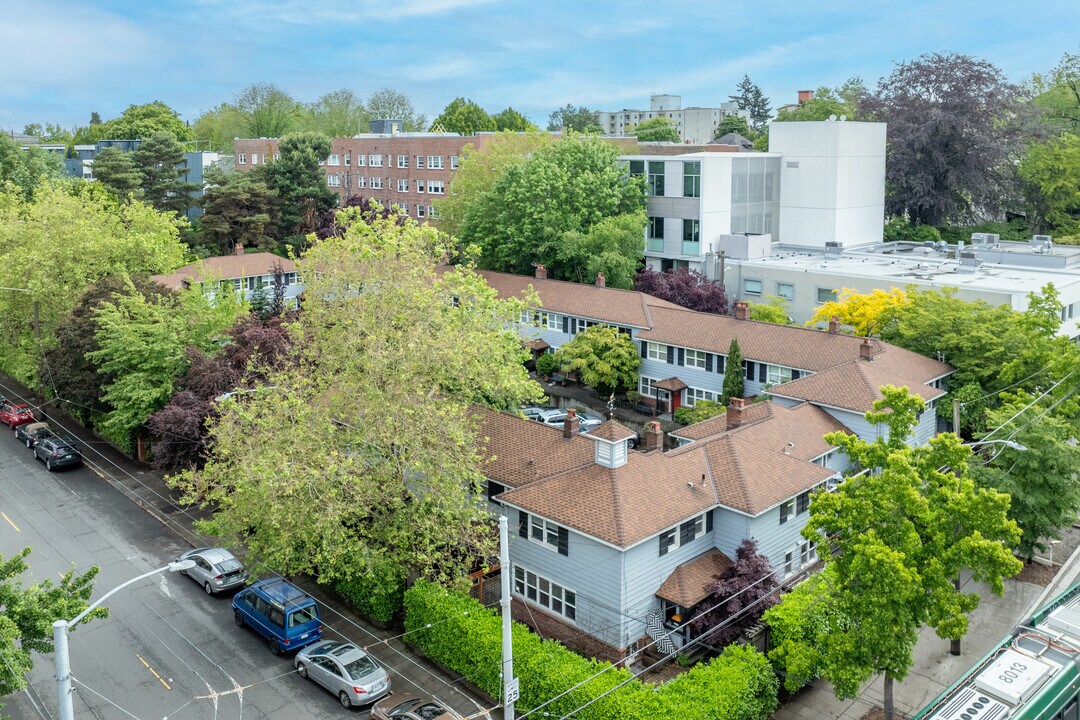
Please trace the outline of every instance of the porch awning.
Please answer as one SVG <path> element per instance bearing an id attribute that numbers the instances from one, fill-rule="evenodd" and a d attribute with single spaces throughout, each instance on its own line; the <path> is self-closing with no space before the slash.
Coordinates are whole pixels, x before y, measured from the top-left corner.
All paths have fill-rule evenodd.
<path id="1" fill-rule="evenodd" d="M 689 386 L 683 381 L 675 376 L 667 379 L 661 380 L 654 383 L 655 388 L 671 392 L 679 392 L 687 388 Z"/>
<path id="2" fill-rule="evenodd" d="M 542 339 L 535 339 L 526 342 L 525 345 L 528 348 L 534 351 L 540 351 L 548 349 L 550 346 L 547 342 Z"/>
<path id="3" fill-rule="evenodd" d="M 721 573 L 732 564 L 732 560 L 717 549 L 714 548 L 676 567 L 655 594 L 659 597 L 685 608 L 691 608 L 706 598 L 710 593 L 704 588 L 716 575 Z"/>

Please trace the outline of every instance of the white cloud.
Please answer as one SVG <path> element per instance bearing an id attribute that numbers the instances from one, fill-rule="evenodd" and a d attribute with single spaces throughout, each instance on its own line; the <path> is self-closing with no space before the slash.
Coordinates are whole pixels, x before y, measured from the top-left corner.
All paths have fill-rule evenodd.
<path id="1" fill-rule="evenodd" d="M 199 4 L 234 18 L 258 18 L 298 25 L 312 25 L 320 23 L 351 24 L 363 21 L 396 20 L 436 15 L 488 5 L 497 0 L 399 0 L 395 3 L 376 2 L 372 0 L 196 0 Z"/>

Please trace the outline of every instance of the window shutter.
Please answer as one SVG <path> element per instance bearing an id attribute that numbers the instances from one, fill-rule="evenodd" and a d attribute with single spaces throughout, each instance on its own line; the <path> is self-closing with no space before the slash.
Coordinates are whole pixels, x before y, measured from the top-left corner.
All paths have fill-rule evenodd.
<path id="1" fill-rule="evenodd" d="M 568 530 L 563 527 L 558 527 L 558 537 L 557 548 L 560 555 L 568 556 Z"/>
<path id="2" fill-rule="evenodd" d="M 754 380 L 755 367 L 755 363 L 753 361 L 743 360 L 744 373 L 745 379 L 752 381 Z"/>
<path id="3" fill-rule="evenodd" d="M 527 539 L 529 532 L 529 518 L 528 514 L 522 511 L 519 511 L 519 536 Z"/>
<path id="4" fill-rule="evenodd" d="M 767 370 L 768 366 L 764 363 L 758 363 L 758 378 L 759 382 L 763 383 L 767 382 Z"/>
<path id="5" fill-rule="evenodd" d="M 667 348 L 667 364 L 675 364 L 675 347 L 668 345 Z"/>
<path id="6" fill-rule="evenodd" d="M 577 333 L 578 325 L 577 318 L 570 318 L 570 334 L 573 335 Z"/>
<path id="7" fill-rule="evenodd" d="M 648 341 L 642 341 L 641 346 L 640 352 L 642 358 L 647 358 L 648 352 Z"/>
<path id="8" fill-rule="evenodd" d="M 712 372 L 713 368 L 713 361 L 714 355 L 711 353 L 706 353 L 706 365 L 705 370 L 708 372 Z"/>
<path id="9" fill-rule="evenodd" d="M 570 321 L 569 317 L 564 315 L 562 318 L 561 328 L 563 333 L 569 333 L 569 321 Z"/>
<path id="10" fill-rule="evenodd" d="M 684 348 L 678 348 L 678 365 L 683 366 L 685 363 L 685 352 Z"/>
<path id="11" fill-rule="evenodd" d="M 717 355 L 716 366 L 716 372 L 719 374 L 725 374 L 726 356 L 722 355 Z"/>
<path id="12" fill-rule="evenodd" d="M 662 556 L 667 554 L 669 546 L 668 539 L 672 531 L 668 531 L 659 535 L 659 555 Z"/>
<path id="13" fill-rule="evenodd" d="M 693 522 L 690 522 L 681 524 L 679 529 L 680 535 L 680 545 L 684 545 L 688 543 L 692 540 Z"/>
<path id="14" fill-rule="evenodd" d="M 788 518 L 789 504 L 786 502 L 780 506 L 780 524 L 785 524 Z"/>
<path id="15" fill-rule="evenodd" d="M 712 532 L 713 528 L 713 518 L 714 510 L 709 510 L 706 514 L 706 532 Z"/>
<path id="16" fill-rule="evenodd" d="M 801 514 L 808 510 L 809 500 L 809 492 L 804 492 L 798 496 L 797 501 L 797 513 Z"/>

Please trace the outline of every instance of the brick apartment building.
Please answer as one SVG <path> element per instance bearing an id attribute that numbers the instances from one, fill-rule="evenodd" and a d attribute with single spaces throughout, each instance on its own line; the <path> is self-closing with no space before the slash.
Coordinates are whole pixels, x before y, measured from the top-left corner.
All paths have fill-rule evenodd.
<path id="1" fill-rule="evenodd" d="M 386 207 L 397 205 L 401 212 L 421 220 L 433 216 L 435 200 L 445 197 L 453 173 L 457 168 L 465 145 L 482 146 L 493 134 L 487 133 L 471 136 L 443 133 L 372 133 L 331 140 L 331 153 L 321 165 L 325 173 L 327 185 L 338 193 L 341 200 L 357 195 L 377 200 Z M 278 139 L 239 139 L 234 142 L 235 168 L 245 172 L 278 157 Z"/>

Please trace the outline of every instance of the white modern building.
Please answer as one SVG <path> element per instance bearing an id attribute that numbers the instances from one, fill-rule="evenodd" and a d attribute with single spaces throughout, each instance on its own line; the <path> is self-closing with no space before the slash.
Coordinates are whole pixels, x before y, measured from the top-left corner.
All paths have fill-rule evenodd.
<path id="1" fill-rule="evenodd" d="M 728 116 L 738 116 L 750 121 L 749 110 L 740 110 L 734 102 L 727 102 L 713 108 L 697 107 L 682 108 L 680 95 L 651 95 L 649 110 L 624 109 L 619 111 L 598 112 L 598 123 L 605 134 L 618 137 L 624 137 L 633 134 L 633 128 L 642 122 L 659 117 L 667 118 L 671 120 L 683 142 L 691 144 L 705 144 L 712 140 L 721 120 Z"/>

